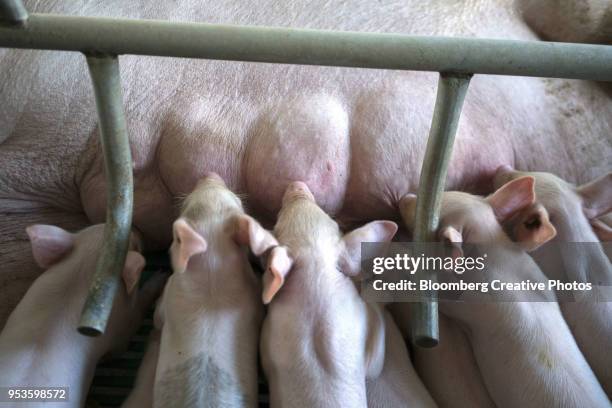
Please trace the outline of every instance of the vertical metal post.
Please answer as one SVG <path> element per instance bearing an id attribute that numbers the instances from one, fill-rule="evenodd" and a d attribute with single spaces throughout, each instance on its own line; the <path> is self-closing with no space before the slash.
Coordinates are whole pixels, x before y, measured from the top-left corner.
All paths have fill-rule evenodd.
<path id="1" fill-rule="evenodd" d="M 20 0 L 0 0 L 0 23 L 6 22 L 13 25 L 23 26 L 26 24 L 28 17 L 27 11 Z"/>
<path id="2" fill-rule="evenodd" d="M 420 176 L 414 225 L 414 242 L 435 242 L 435 233 L 438 227 L 441 201 L 459 118 L 464 100 L 472 75 L 465 75 L 440 73 L 436 101 L 428 140 Z M 437 345 L 439 340 L 438 315 L 438 304 L 435 292 L 430 294 L 432 300 L 416 303 L 412 309 L 411 324 L 412 339 L 415 344 L 422 347 L 433 347 Z"/>
<path id="3" fill-rule="evenodd" d="M 123 109 L 119 69 L 117 56 L 97 56 L 87 55 L 87 61 L 93 84 L 98 115 L 102 150 L 104 155 L 107 190 L 107 211 L 103 245 L 97 262 L 95 274 L 81 316 L 78 331 L 84 335 L 97 336 L 104 332 L 120 282 L 128 247 L 132 220 L 133 192 L 132 160 Z"/>

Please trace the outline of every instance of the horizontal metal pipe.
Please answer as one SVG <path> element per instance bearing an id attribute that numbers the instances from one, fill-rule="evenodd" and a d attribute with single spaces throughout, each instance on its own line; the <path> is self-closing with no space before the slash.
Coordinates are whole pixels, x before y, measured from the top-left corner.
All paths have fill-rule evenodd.
<path id="1" fill-rule="evenodd" d="M 451 75 L 441 74 L 439 80 L 436 100 L 432 122 L 421 171 L 417 197 L 413 236 L 414 242 L 436 242 L 436 232 L 438 228 L 442 195 L 444 191 L 448 167 L 453 147 L 456 132 L 465 96 L 467 92 L 471 75 Z M 412 341 L 416 344 L 423 347 L 432 347 L 438 344 L 439 339 L 438 316 L 438 305 L 435 293 L 430 293 L 432 300 L 416 303 L 412 309 L 411 324 Z M 435 274 L 431 274 L 428 279 L 435 279 Z"/>
<path id="2" fill-rule="evenodd" d="M 396 34 L 367 33 L 205 24 L 201 23 L 181 23 L 151 20 L 137 20 L 32 14 L 29 19 L 27 28 L 23 30 L 0 27 L 0 47 L 64 50 L 106 54 L 128 54 L 263 62 L 427 71 L 569 78 L 612 81 L 612 46 L 597 45 L 467 38 L 421 37 Z"/>
<path id="3" fill-rule="evenodd" d="M 0 0 L 0 23 L 8 23 L 13 25 L 22 26 L 25 24 L 28 18 L 28 14 L 27 11 L 20 0 Z"/>
<path id="4" fill-rule="evenodd" d="M 95 274 L 81 316 L 78 331 L 84 335 L 96 336 L 104 333 L 106 326 L 120 282 L 128 248 L 132 220 L 133 200 L 133 180 L 131 155 L 123 109 L 118 58 L 114 56 L 87 56 L 87 61 L 93 85 L 98 114 L 101 143 L 105 164 L 105 173 L 107 188 L 107 210 L 103 244 L 96 266 Z"/>

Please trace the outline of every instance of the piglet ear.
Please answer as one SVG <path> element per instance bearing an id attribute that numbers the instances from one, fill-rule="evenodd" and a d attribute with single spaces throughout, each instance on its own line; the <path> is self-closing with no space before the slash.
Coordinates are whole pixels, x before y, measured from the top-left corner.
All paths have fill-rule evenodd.
<path id="1" fill-rule="evenodd" d="M 264 304 L 269 304 L 284 284 L 285 278 L 290 271 L 293 265 L 293 260 L 289 254 L 287 248 L 282 246 L 276 246 L 271 251 L 268 257 L 268 264 L 263 276 L 263 290 L 262 299 Z"/>
<path id="2" fill-rule="evenodd" d="M 255 256 L 259 256 L 272 247 L 279 244 L 272 234 L 251 217 L 245 214 L 241 214 L 236 217 L 236 228 L 234 238 L 237 243 L 241 245 L 247 245 Z"/>
<path id="3" fill-rule="evenodd" d="M 455 258 L 463 257 L 464 253 L 462 247 L 463 240 L 462 235 L 458 230 L 451 226 L 446 226 L 441 229 L 439 233 L 440 239 L 452 248 L 452 257 Z"/>
<path id="4" fill-rule="evenodd" d="M 42 268 L 46 269 L 58 262 L 71 251 L 74 246 L 74 235 L 56 226 L 36 224 L 26 228 L 26 232 L 30 240 L 32 248 L 33 256 L 37 264 Z"/>
<path id="5" fill-rule="evenodd" d="M 591 182 L 577 188 L 577 192 L 581 197 L 583 201 L 583 209 L 584 213 L 588 219 L 593 219 L 612 211 L 612 172 L 611 172 Z"/>
<path id="6" fill-rule="evenodd" d="M 534 203 L 535 199 L 535 193 L 534 189 L 535 179 L 531 176 L 525 176 L 508 182 L 498 189 L 486 199 L 493 209 L 497 219 L 501 223 L 511 217 L 519 211 Z"/>
<path id="7" fill-rule="evenodd" d="M 145 265 L 145 259 L 139 252 L 129 250 L 127 254 L 124 268 L 122 272 L 122 278 L 126 287 L 128 295 L 130 295 L 133 291 L 139 282 L 142 271 Z"/>
<path id="8" fill-rule="evenodd" d="M 517 242 L 527 251 L 533 251 L 556 236 L 557 232 L 555 228 L 550 221 L 548 212 L 541 204 L 536 203 L 518 213 L 517 215 L 508 221 L 508 225 L 504 225 L 504 230 L 509 231 L 512 239 Z"/>
<path id="9" fill-rule="evenodd" d="M 180 218 L 173 223 L 173 230 L 174 240 L 171 247 L 171 253 L 172 265 L 175 272 L 184 272 L 191 257 L 198 254 L 205 252 L 207 248 L 207 241 L 189 225 L 185 219 Z"/>
<path id="10" fill-rule="evenodd" d="M 600 241 L 604 242 L 608 242 L 612 241 L 612 217 L 607 217 L 606 221 L 600 219 L 596 219 L 590 220 L 591 226 Z M 610 221 L 610 223 L 607 222 Z"/>
<path id="11" fill-rule="evenodd" d="M 345 275 L 353 277 L 358 276 L 360 272 L 361 242 L 390 242 L 398 229 L 397 224 L 390 221 L 373 221 L 345 235 L 343 239 L 345 246 L 345 250 L 341 257 L 339 265 L 341 270 Z"/>

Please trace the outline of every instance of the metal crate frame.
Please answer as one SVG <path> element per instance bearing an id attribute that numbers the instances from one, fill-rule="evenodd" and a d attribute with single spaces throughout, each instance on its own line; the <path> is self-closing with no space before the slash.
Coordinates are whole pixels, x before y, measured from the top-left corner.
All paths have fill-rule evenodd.
<path id="1" fill-rule="evenodd" d="M 81 52 L 85 55 L 93 85 L 98 114 L 107 183 L 107 212 L 103 246 L 97 265 L 94 279 L 84 306 L 78 330 L 85 335 L 95 336 L 104 332 L 114 298 L 119 286 L 119 276 L 125 260 L 132 219 L 133 185 L 130 150 L 122 103 L 118 55 L 125 54 L 295 64 L 440 72 L 435 106 L 418 188 L 414 237 L 416 242 L 434 241 L 450 155 L 464 99 L 473 74 L 525 76 L 612 81 L 612 46 L 601 45 L 463 38 L 412 36 L 405 35 L 208 24 L 108 18 L 76 17 L 46 14 L 28 14 L 20 0 L 0 0 L 0 47 L 72 51 Z M 413 340 L 418 346 L 433 347 L 438 343 L 438 306 L 434 292 L 431 300 L 418 303 L 413 312 L 411 329 Z"/>

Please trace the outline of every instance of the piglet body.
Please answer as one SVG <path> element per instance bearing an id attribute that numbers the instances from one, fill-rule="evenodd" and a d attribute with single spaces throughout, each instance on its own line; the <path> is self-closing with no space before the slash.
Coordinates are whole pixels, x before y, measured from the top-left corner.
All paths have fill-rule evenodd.
<path id="1" fill-rule="evenodd" d="M 379 376 L 384 363 L 384 321 L 381 309 L 362 300 L 350 277 L 359 272 L 359 248 L 361 241 L 389 241 L 397 230 L 396 225 L 390 222 L 373 222 L 343 237 L 336 223 L 318 207 L 311 192 L 304 183 L 295 182 L 287 188 L 274 232 L 281 245 L 273 248 L 267 257 L 267 267 L 264 277 L 264 302 L 270 303 L 262 329 L 261 348 L 262 364 L 269 383 L 271 407 L 367 407 L 366 378 Z"/>
<path id="2" fill-rule="evenodd" d="M 410 360 L 407 348 L 401 333 L 390 313 L 385 311 L 385 355 L 384 364 L 379 376 L 366 380 L 366 388 L 368 408 L 392 408 L 411 407 L 415 408 L 436 407 L 436 404 L 418 376 Z"/>
<path id="3" fill-rule="evenodd" d="M 84 405 L 86 394 L 91 382 L 97 362 L 105 355 L 125 349 L 133 331 L 137 328 L 145 310 L 160 291 L 164 280 L 159 276 L 155 277 L 140 291 L 135 290 L 144 264 L 144 258 L 136 251 L 139 246 L 137 240 L 133 235 L 122 276 L 123 281 L 116 298 L 105 333 L 98 337 L 87 337 L 76 332 L 80 315 L 95 269 L 95 265 L 102 242 L 104 225 L 96 225 L 73 234 L 57 227 L 46 225 L 35 225 L 27 228 L 32 245 L 34 258 L 40 266 L 46 270 L 32 285 L 24 297 L 10 316 L 0 336 L 0 386 L 47 387 L 68 387 L 68 402 L 56 403 L 62 407 L 79 407 Z M 47 406 L 55 404 L 39 403 L 20 403 L 19 406 Z"/>
<path id="4" fill-rule="evenodd" d="M 486 386 L 495 404 L 500 407 L 545 407 L 552 406 L 575 407 L 594 407 L 609 406 L 609 401 L 581 352 L 550 293 L 542 293 L 544 302 L 447 302 L 440 302 L 440 311 L 464 326 L 467 330 L 474 355 Z M 499 223 L 534 203 L 533 179 L 523 177 L 503 186 L 486 199 L 459 192 L 444 192 L 438 236 L 458 250 L 462 243 L 495 243 L 487 247 L 488 260 L 486 268 L 489 278 L 509 282 L 529 279 L 533 282 L 546 282 L 545 276 L 528 254 L 513 244 L 504 232 Z M 414 218 L 416 196 L 405 196 L 400 203 L 403 219 L 409 224 Z M 471 252 L 471 256 L 484 255 Z"/>
<path id="5" fill-rule="evenodd" d="M 601 383 L 609 398 L 612 398 L 612 354 L 610 350 L 612 343 L 612 304 L 609 289 L 612 282 L 612 265 L 589 221 L 604 221 L 595 219 L 612 210 L 612 173 L 584 186 L 576 187 L 549 173 L 519 172 L 503 166 L 498 171 L 496 178 L 496 185 L 521 177 L 529 176 L 535 178 L 536 203 L 522 211 L 510 224 L 510 234 L 515 237 L 530 234 L 535 235 L 548 228 L 555 228 L 557 233 L 554 239 L 531 252 L 532 257 L 550 279 L 588 280 L 594 283 L 594 291 L 607 290 L 606 299 L 591 299 L 585 302 L 564 301 L 560 302 L 561 311 L 579 347 Z M 564 250 L 563 245 L 571 247 L 572 251 Z M 597 287 L 598 281 L 602 281 L 605 286 Z M 564 270 L 569 276 L 558 276 Z M 605 231 L 605 226 L 600 226 L 600 231 Z"/>
<path id="6" fill-rule="evenodd" d="M 154 386 L 154 407 L 183 406 L 217 406 L 230 407 L 257 406 L 257 348 L 263 309 L 259 296 L 261 291 L 259 282 L 249 264 L 245 245 L 250 245 L 254 252 L 259 254 L 276 241 L 251 218 L 245 215 L 240 201 L 216 174 L 211 174 L 199 182 L 195 189 L 185 200 L 180 218 L 173 225 L 174 238 L 170 251 L 174 273 L 169 279 L 155 313 L 155 325 L 162 332 Z"/>
<path id="7" fill-rule="evenodd" d="M 440 407 L 472 407 L 491 408 L 495 406 L 486 388 L 474 356 L 471 345 L 466 334 L 457 322 L 440 313 L 439 318 L 439 329 L 440 341 L 438 345 L 432 348 L 415 347 L 413 351 L 415 368 L 433 398 Z M 390 309 L 401 330 L 402 335 L 406 341 L 410 341 L 410 311 L 411 303 L 397 303 L 392 305 Z"/>

